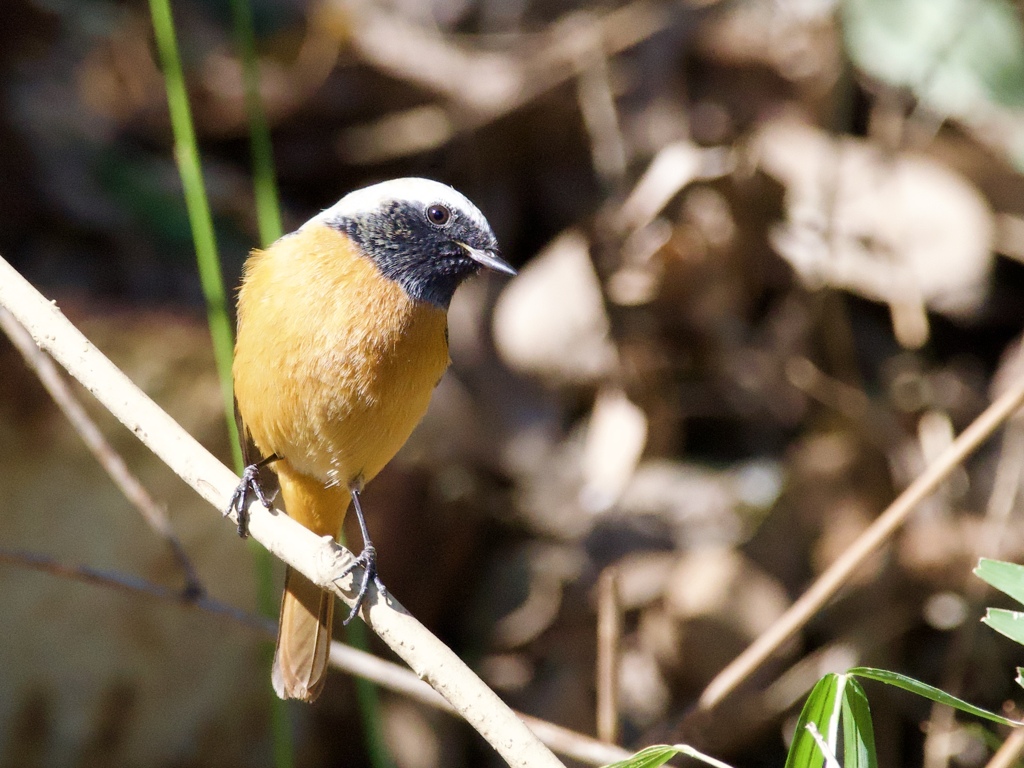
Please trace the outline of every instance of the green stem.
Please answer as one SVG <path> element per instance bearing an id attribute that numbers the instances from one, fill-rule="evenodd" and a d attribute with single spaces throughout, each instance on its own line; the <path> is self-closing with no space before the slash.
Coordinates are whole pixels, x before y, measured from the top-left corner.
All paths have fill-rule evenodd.
<path id="1" fill-rule="evenodd" d="M 280 237 L 282 228 L 277 194 L 270 134 L 259 96 L 257 62 L 251 9 L 248 0 L 231 0 L 231 5 L 235 40 L 242 66 L 244 97 L 250 133 L 255 202 L 261 243 L 264 247 Z M 271 706 L 271 725 L 275 765 L 279 768 L 291 768 L 294 764 L 293 737 L 287 704 L 273 696 Z M 272 572 L 272 559 L 269 553 L 260 547 L 253 546 L 254 558 L 258 580 L 257 593 L 260 610 L 266 615 L 275 616 L 279 606 Z M 266 667 L 272 666 L 273 654 L 269 652 Z"/>
<path id="2" fill-rule="evenodd" d="M 167 92 L 171 123 L 175 143 L 174 154 L 181 179 L 195 247 L 201 286 L 206 299 L 208 320 L 221 387 L 233 456 L 237 468 L 241 468 L 242 456 L 235 421 L 231 374 L 233 342 L 211 213 L 203 181 L 196 139 L 184 79 L 169 0 L 150 0 L 151 14 Z"/>
<path id="3" fill-rule="evenodd" d="M 174 143 L 174 154 L 181 179 L 194 242 L 201 285 L 206 300 L 208 320 L 221 389 L 233 460 L 237 472 L 242 470 L 243 458 L 235 417 L 231 370 L 233 353 L 233 338 L 211 212 L 203 180 L 199 155 L 169 0 L 150 0 L 151 15 L 167 93 Z M 271 717 L 275 764 L 279 768 L 291 768 L 294 762 L 291 732 L 285 703 L 271 693 Z M 272 616 L 274 609 L 271 556 L 261 548 L 251 544 L 256 572 L 258 604 Z"/>
<path id="4" fill-rule="evenodd" d="M 251 8 L 248 0 L 231 0 L 236 44 L 241 57 L 244 95 L 250 133 L 255 202 L 261 243 L 265 247 L 282 236 L 282 227 L 274 167 L 272 145 L 268 123 L 261 102 L 258 85 L 259 79 Z"/>

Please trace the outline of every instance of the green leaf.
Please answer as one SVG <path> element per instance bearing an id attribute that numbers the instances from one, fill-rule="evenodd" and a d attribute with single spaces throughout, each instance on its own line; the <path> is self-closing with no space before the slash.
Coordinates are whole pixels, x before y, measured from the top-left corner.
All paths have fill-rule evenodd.
<path id="1" fill-rule="evenodd" d="M 981 558 L 978 565 L 974 570 L 974 574 L 993 587 L 1020 603 L 1024 604 L 1024 566 L 1012 563 L 985 558 Z"/>
<path id="2" fill-rule="evenodd" d="M 941 114 L 962 116 L 988 102 L 1018 108 L 1024 101 L 1024 32 L 1013 5 L 1007 0 L 845 0 L 842 6 L 844 35 L 851 58 L 860 69 L 890 84 L 910 88 L 919 99 Z"/>
<path id="3" fill-rule="evenodd" d="M 856 679 L 851 677 L 847 682 L 843 698 L 844 768 L 877 768 L 877 756 L 869 704 L 865 692 Z"/>
<path id="4" fill-rule="evenodd" d="M 869 705 L 863 689 L 851 675 L 829 674 L 822 678 L 810 693 L 798 720 L 794 737 L 786 762 L 787 768 L 820 768 L 824 765 L 834 765 L 839 745 L 839 726 L 842 726 L 843 763 L 845 768 L 877 768 L 877 758 Z"/>
<path id="5" fill-rule="evenodd" d="M 875 79 L 912 92 L 920 103 L 943 118 L 953 116 L 975 130 L 987 131 L 993 120 L 1003 126 L 998 142 L 1019 170 L 1024 170 L 1024 131 L 1016 119 L 1017 110 L 1024 106 L 1024 29 L 1015 3 L 1010 0 L 843 0 L 840 5 L 845 48 L 856 67 Z"/>
<path id="6" fill-rule="evenodd" d="M 849 670 L 847 674 L 854 675 L 882 682 L 914 693 L 935 702 L 949 706 L 966 713 L 1009 726 L 1020 726 L 1024 723 L 1009 719 L 968 703 L 939 689 L 903 675 L 885 670 L 862 667 L 858 667 Z"/>
<path id="7" fill-rule="evenodd" d="M 989 608 L 981 621 L 998 632 L 1020 644 L 1024 644 L 1024 612 L 993 608 Z"/>
<path id="8" fill-rule="evenodd" d="M 657 768 L 665 763 L 677 754 L 671 746 L 663 745 L 650 746 L 623 761 L 612 764 L 606 768 Z"/>
<path id="9" fill-rule="evenodd" d="M 808 728 L 808 724 L 812 724 L 834 750 L 834 737 L 830 739 L 830 734 L 834 734 L 835 715 L 841 702 L 842 688 L 845 687 L 846 676 L 830 673 L 819 680 L 810 693 L 798 718 L 792 744 L 787 757 L 786 768 L 821 768 L 825 762 L 825 757 Z"/>
<path id="10" fill-rule="evenodd" d="M 649 747 L 624 760 L 604 767 L 607 768 L 658 768 L 674 757 L 680 755 L 690 757 L 717 768 L 731 768 L 728 764 L 710 757 L 687 745 L 657 745 Z"/>

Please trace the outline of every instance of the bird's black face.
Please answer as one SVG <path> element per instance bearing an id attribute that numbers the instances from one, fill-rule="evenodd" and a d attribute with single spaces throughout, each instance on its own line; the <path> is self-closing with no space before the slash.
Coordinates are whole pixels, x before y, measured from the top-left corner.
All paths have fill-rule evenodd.
<path id="1" fill-rule="evenodd" d="M 347 233 L 377 265 L 385 276 L 398 282 L 410 297 L 447 308 L 456 289 L 465 279 L 485 267 L 514 274 L 514 270 L 497 257 L 497 241 L 487 222 L 443 200 L 428 203 L 406 200 L 389 200 L 375 210 L 347 215 L 327 223 Z"/>

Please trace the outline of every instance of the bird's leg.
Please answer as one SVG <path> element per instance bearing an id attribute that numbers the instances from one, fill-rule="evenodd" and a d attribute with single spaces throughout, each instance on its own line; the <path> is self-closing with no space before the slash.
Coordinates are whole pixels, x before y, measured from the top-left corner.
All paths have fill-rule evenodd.
<path id="1" fill-rule="evenodd" d="M 254 494 L 263 506 L 269 510 L 272 506 L 271 499 L 265 493 L 260 484 L 259 475 L 260 470 L 267 465 L 281 458 L 276 454 L 272 455 L 252 464 L 247 465 L 243 471 L 240 482 L 232 494 L 225 516 L 234 511 L 237 517 L 238 535 L 243 538 L 248 537 L 248 508 L 250 500 L 250 494 Z"/>
<path id="2" fill-rule="evenodd" d="M 363 540 L 363 548 L 359 555 L 343 569 L 338 578 L 345 576 L 357 566 L 363 566 L 363 575 L 355 601 L 348 616 L 343 622 L 345 626 L 357 615 L 367 593 L 370 581 L 374 582 L 380 594 L 384 594 L 386 590 L 377 573 L 376 550 L 370 539 L 361 507 L 360 498 L 360 487 L 356 484 L 351 484 L 349 489 Z"/>

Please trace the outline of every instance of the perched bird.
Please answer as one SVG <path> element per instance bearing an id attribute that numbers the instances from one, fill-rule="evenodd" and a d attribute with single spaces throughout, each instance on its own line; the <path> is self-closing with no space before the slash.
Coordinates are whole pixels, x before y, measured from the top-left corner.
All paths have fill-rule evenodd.
<path id="1" fill-rule="evenodd" d="M 240 535 L 246 535 L 246 500 L 251 492 L 270 505 L 259 483 L 260 467 L 267 466 L 276 473 L 287 514 L 317 534 L 337 537 L 351 500 L 365 543 L 357 561 L 365 569 L 357 601 L 346 623 L 356 615 L 371 580 L 377 581 L 375 551 L 368 537 L 360 503 L 360 490 L 391 460 L 424 415 L 433 390 L 449 364 L 446 310 L 458 285 L 484 267 L 514 276 L 515 270 L 498 256 L 496 239 L 484 215 L 463 195 L 440 182 L 404 177 L 355 191 L 266 249 L 253 251 L 246 263 L 238 299 L 238 323 L 233 375 L 237 407 L 243 429 L 263 458 L 248 466 L 231 505 L 238 513 Z M 289 568 L 286 577 L 272 680 L 278 696 L 313 701 L 322 689 L 328 660 L 334 597 Z"/>

